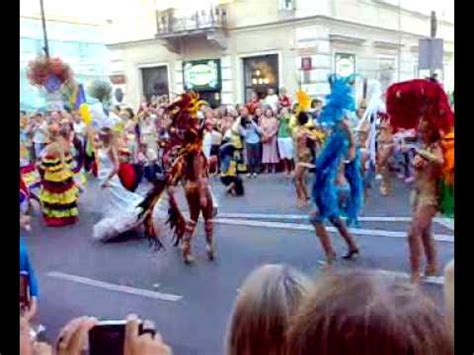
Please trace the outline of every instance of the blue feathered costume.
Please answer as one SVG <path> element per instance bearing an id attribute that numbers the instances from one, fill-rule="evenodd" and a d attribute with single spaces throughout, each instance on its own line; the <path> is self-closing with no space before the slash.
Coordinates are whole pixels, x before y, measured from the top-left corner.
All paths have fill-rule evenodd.
<path id="1" fill-rule="evenodd" d="M 347 113 L 355 110 L 355 102 L 350 84 L 351 78 L 339 78 L 333 75 L 329 78 L 331 86 L 331 94 L 327 96 L 327 102 L 321 113 L 320 122 L 332 129 L 332 134 L 327 140 L 320 154 L 315 161 L 316 169 L 316 176 L 312 193 L 314 201 L 318 209 L 318 215 L 312 219 L 312 222 L 323 222 L 327 219 L 332 221 L 338 218 L 342 214 L 348 217 L 348 225 L 358 223 L 357 218 L 363 203 L 363 180 L 361 172 L 360 152 L 356 151 L 355 158 L 350 161 L 346 160 L 351 141 L 349 134 L 342 122 Z M 340 190 L 336 183 L 337 174 L 342 159 L 345 159 L 344 173 L 349 189 L 344 205 L 340 206 L 339 194 Z"/>

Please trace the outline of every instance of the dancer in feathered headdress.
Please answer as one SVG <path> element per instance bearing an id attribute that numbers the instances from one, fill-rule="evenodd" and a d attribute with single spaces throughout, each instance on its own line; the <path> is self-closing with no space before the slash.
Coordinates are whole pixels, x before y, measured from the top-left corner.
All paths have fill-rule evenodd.
<path id="1" fill-rule="evenodd" d="M 314 169 L 314 165 L 313 163 L 317 146 L 321 146 L 324 136 L 319 130 L 316 130 L 314 126 L 309 127 L 308 123 L 311 119 L 308 112 L 311 104 L 311 99 L 304 91 L 300 90 L 296 93 L 298 104 L 298 110 L 296 114 L 296 122 L 293 128 L 293 137 L 295 142 L 296 152 L 295 177 L 295 185 L 297 197 L 297 206 L 302 207 L 307 205 L 309 199 L 309 195 L 306 184 L 306 174 L 309 169 Z"/>
<path id="2" fill-rule="evenodd" d="M 190 218 L 185 222 L 179 210 L 172 194 L 168 194 L 170 201 L 170 216 L 169 223 L 175 233 L 176 241 L 175 246 L 182 240 L 182 252 L 185 263 L 191 263 L 194 259 L 191 252 L 191 240 L 194 233 L 199 216 L 202 212 L 204 220 L 208 258 L 213 261 L 215 254 L 215 250 L 213 238 L 213 224 L 212 220 L 214 211 L 212 194 L 209 186 L 207 160 L 202 149 L 203 131 L 196 114 L 203 102 L 199 100 L 198 95 L 192 92 L 183 94 L 167 107 L 172 123 L 170 128 L 171 144 L 180 147 L 170 171 L 166 173 L 165 181 L 156 184 L 154 188 L 147 196 L 141 206 L 144 210 L 146 232 L 149 238 L 155 238 L 161 246 L 155 227 L 156 221 L 153 216 L 153 208 L 159 201 L 163 191 L 169 187 L 176 186 L 181 180 L 185 179 L 185 194 L 188 204 Z"/>
<path id="3" fill-rule="evenodd" d="M 386 112 L 385 104 L 382 99 L 383 92 L 382 91 L 380 82 L 373 80 L 367 80 L 364 86 L 367 98 L 366 99 L 364 94 L 365 110 L 363 115 L 357 126 L 356 131 L 358 138 L 358 142 L 361 152 L 361 159 L 362 169 L 364 173 L 364 185 L 367 198 L 367 190 L 371 187 L 374 176 L 375 178 L 376 160 L 377 121 L 383 118 Z"/>
<path id="4" fill-rule="evenodd" d="M 348 251 L 342 258 L 350 259 L 360 253 L 353 237 L 349 232 L 344 222 L 341 218 L 341 214 L 337 184 L 338 172 L 341 168 L 341 163 L 344 163 L 344 176 L 348 183 L 350 191 L 345 202 L 346 212 L 350 219 L 356 219 L 357 215 L 362 204 L 363 189 L 359 158 L 356 149 L 356 143 L 351 131 L 349 122 L 347 118 L 347 112 L 355 110 L 355 105 L 350 80 L 332 75 L 329 79 L 331 86 L 331 94 L 327 96 L 327 100 L 320 117 L 320 121 L 330 127 L 332 132 L 315 162 L 316 168 L 316 176 L 313 188 L 313 198 L 318 210 L 313 213 L 311 220 L 315 227 L 315 231 L 320 240 L 326 255 L 327 264 L 331 265 L 334 261 L 336 255 L 331 243 L 330 238 L 324 224 L 326 218 L 336 227 L 348 246 Z"/>
<path id="5" fill-rule="evenodd" d="M 435 244 L 431 230 L 432 220 L 437 212 L 444 212 L 446 207 L 452 211 L 453 203 L 454 181 L 454 115 L 450 107 L 448 98 L 440 84 L 431 80 L 413 80 L 392 85 L 387 92 L 387 110 L 390 116 L 390 122 L 394 130 L 403 129 L 415 129 L 423 141 L 423 149 L 417 149 L 414 163 L 416 171 L 415 176 L 415 188 L 412 195 L 413 209 L 413 220 L 408 237 L 409 242 L 412 279 L 415 283 L 420 280 L 421 256 L 423 249 L 427 260 L 425 272 L 427 276 L 436 274 L 438 270 Z"/>

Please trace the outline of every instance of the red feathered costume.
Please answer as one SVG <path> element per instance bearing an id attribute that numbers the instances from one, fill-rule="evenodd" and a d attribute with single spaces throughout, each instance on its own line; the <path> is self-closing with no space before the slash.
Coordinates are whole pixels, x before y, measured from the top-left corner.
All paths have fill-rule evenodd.
<path id="1" fill-rule="evenodd" d="M 190 217 L 186 222 L 182 216 L 174 199 L 170 193 L 169 223 L 176 235 L 176 245 L 182 240 L 182 250 L 184 262 L 188 263 L 193 260 L 191 253 L 191 241 L 200 213 L 204 217 L 208 257 L 212 260 L 214 258 L 213 227 L 212 219 L 213 211 L 212 195 L 207 181 L 208 177 L 207 161 L 202 150 L 202 130 L 197 119 L 197 112 L 203 102 L 198 100 L 198 95 L 192 92 L 183 94 L 166 108 L 172 120 L 170 131 L 170 141 L 168 147 L 169 152 L 175 151 L 178 146 L 177 154 L 172 154 L 174 159 L 170 168 L 166 173 L 166 179 L 156 183 L 154 188 L 147 196 L 141 206 L 146 212 L 145 222 L 146 232 L 149 237 L 157 242 L 158 247 L 162 246 L 154 230 L 152 212 L 162 193 L 170 186 L 176 186 L 183 178 L 186 182 L 185 187 L 185 194 L 189 209 Z"/>
<path id="2" fill-rule="evenodd" d="M 412 281 L 419 282 L 421 275 L 420 271 L 422 253 L 426 258 L 425 276 L 437 275 L 438 269 L 436 247 L 432 232 L 432 220 L 437 213 L 453 207 L 454 180 L 446 177 L 454 173 L 454 115 L 450 107 L 448 98 L 441 85 L 432 80 L 413 80 L 392 85 L 387 92 L 387 111 L 390 116 L 390 123 L 395 131 L 402 128 L 409 129 L 416 129 L 423 140 L 423 148 L 417 150 L 413 164 L 415 168 L 415 179 L 412 197 L 413 218 L 408 236 Z"/>
<path id="3" fill-rule="evenodd" d="M 395 131 L 402 129 L 417 129 L 421 116 L 429 124 L 441 131 L 446 132 L 450 131 L 454 124 L 454 115 L 450 107 L 448 97 L 439 83 L 431 80 L 421 79 L 394 84 L 387 89 L 387 111 L 390 116 L 390 121 L 391 125 Z"/>

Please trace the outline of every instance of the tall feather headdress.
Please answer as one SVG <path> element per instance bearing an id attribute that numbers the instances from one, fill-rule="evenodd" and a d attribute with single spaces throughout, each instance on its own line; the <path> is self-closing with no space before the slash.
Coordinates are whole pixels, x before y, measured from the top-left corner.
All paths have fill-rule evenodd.
<path id="1" fill-rule="evenodd" d="M 449 99 L 440 84 L 434 81 L 425 79 L 417 79 L 394 84 L 387 89 L 387 111 L 390 117 L 391 124 L 395 131 L 401 129 L 410 129 L 417 128 L 421 118 L 429 125 L 433 128 L 446 132 L 450 131 L 454 124 L 454 115 L 449 104 Z"/>
<path id="2" fill-rule="evenodd" d="M 298 111 L 301 112 L 307 112 L 310 110 L 311 106 L 311 101 L 312 101 L 309 95 L 304 91 L 300 89 L 296 92 L 296 94 L 298 105 Z"/>
<path id="3" fill-rule="evenodd" d="M 355 111 L 355 100 L 352 88 L 352 78 L 341 78 L 334 74 L 329 77 L 329 82 L 331 86 L 331 93 L 326 96 L 326 105 L 323 107 L 320 118 L 321 123 L 331 126 L 336 124 L 344 118 L 348 112 L 352 112 Z"/>

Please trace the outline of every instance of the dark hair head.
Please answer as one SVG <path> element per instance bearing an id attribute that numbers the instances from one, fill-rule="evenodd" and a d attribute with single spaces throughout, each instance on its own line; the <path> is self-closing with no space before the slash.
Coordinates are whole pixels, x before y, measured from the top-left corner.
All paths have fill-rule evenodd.
<path id="1" fill-rule="evenodd" d="M 299 108 L 299 104 L 298 103 L 294 103 L 292 109 L 293 113 L 296 113 Z"/>
<path id="2" fill-rule="evenodd" d="M 309 117 L 307 113 L 305 112 L 300 112 L 299 114 L 298 112 L 297 120 L 298 124 L 302 126 L 306 125 L 309 120 Z"/>
<path id="3" fill-rule="evenodd" d="M 292 355 L 350 355 L 354 354 L 377 355 L 397 355 L 401 354 L 420 355 L 454 355 L 452 342 L 445 319 L 431 300 L 424 296 L 418 287 L 404 280 L 397 279 L 376 272 L 364 271 L 352 271 L 325 275 L 318 283 L 314 291 L 299 310 L 289 330 L 288 340 Z"/>
<path id="4" fill-rule="evenodd" d="M 313 99 L 311 102 L 311 108 L 315 108 L 317 104 L 318 105 L 323 103 L 322 102 L 321 100 L 316 98 L 317 99 Z"/>

